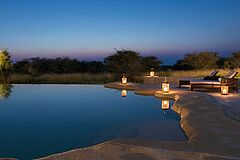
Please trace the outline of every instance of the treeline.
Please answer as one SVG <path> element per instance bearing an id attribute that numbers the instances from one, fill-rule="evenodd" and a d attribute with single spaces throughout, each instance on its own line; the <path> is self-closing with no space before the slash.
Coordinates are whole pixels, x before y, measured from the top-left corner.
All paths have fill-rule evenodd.
<path id="1" fill-rule="evenodd" d="M 88 62 L 84 61 L 80 61 L 76 59 L 72 59 L 67 57 L 64 58 L 60 57 L 53 59 L 42 58 L 36 57 L 37 58 L 32 58 L 24 59 L 14 64 L 14 71 L 15 73 L 26 74 L 30 74 L 35 75 L 47 73 L 55 73 L 59 74 L 66 73 L 100 73 L 105 71 L 105 66 L 102 62 L 98 61 L 92 61 Z"/>
<path id="2" fill-rule="evenodd" d="M 184 58 L 177 61 L 175 65 L 167 67 L 161 66 L 162 62 L 158 58 L 154 56 L 147 56 L 143 57 L 137 52 L 130 50 L 117 50 L 113 54 L 105 58 L 103 62 L 99 61 L 82 61 L 75 59 L 67 58 L 69 57 L 63 58 L 59 57 L 54 59 L 40 58 L 32 58 L 24 59 L 13 64 L 13 73 L 25 74 L 38 75 L 49 73 L 55 73 L 59 74 L 68 73 L 102 73 L 104 72 L 121 74 L 122 73 L 126 73 L 130 75 L 147 72 L 152 68 L 153 68 L 157 71 L 168 68 L 175 70 L 198 70 L 205 69 L 222 68 L 226 69 L 233 68 L 240 68 L 240 52 L 236 52 L 232 53 L 229 57 L 219 57 L 218 53 L 212 52 L 205 52 L 186 54 Z"/>
<path id="3" fill-rule="evenodd" d="M 104 72 L 113 73 L 122 73 L 124 72 L 128 74 L 133 74 L 142 72 L 149 71 L 149 68 L 155 68 L 155 70 L 159 70 L 162 62 L 158 60 L 158 58 L 154 56 L 145 56 L 147 57 L 140 56 L 140 54 L 134 51 L 128 50 L 116 50 L 116 52 L 109 56 L 104 59 L 104 62 L 98 61 L 81 61 L 76 59 L 72 59 L 67 57 L 63 58 L 59 57 L 54 59 L 42 58 L 37 57 L 33 58 L 24 59 L 13 64 L 13 69 L 14 73 L 23 74 L 39 75 L 49 73 L 55 73 L 59 74 L 68 73 L 100 73 Z"/>
<path id="4" fill-rule="evenodd" d="M 173 67 L 174 70 L 196 70 L 213 69 L 218 68 L 227 69 L 240 68 L 240 52 L 236 52 L 232 53 L 229 57 L 220 57 L 218 53 L 214 52 L 202 52 L 198 53 L 186 54 L 185 56 L 182 60 L 178 60 L 174 66 Z"/>

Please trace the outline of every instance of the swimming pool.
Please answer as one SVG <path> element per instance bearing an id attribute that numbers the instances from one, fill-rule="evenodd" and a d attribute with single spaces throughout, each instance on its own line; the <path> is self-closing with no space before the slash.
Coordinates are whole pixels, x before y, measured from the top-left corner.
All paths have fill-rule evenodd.
<path id="1" fill-rule="evenodd" d="M 179 116 L 171 109 L 162 110 L 162 101 L 151 96 L 143 96 L 137 95 L 130 91 L 123 91 L 104 88 L 102 85 L 15 85 L 12 87 L 5 87 L 13 92 L 0 100 L 0 157 L 12 157 L 25 160 L 30 159 L 37 158 L 77 148 L 91 146 L 115 138 L 137 138 L 153 140 L 182 141 L 186 140 L 184 133 L 179 125 Z M 169 101 L 171 106 L 174 101 Z"/>

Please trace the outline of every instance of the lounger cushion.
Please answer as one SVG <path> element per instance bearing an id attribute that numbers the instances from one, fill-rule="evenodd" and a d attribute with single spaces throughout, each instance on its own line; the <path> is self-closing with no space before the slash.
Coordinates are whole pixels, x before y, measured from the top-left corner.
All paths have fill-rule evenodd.
<path id="1" fill-rule="evenodd" d="M 216 74 L 220 71 L 216 70 L 213 70 L 208 77 L 216 76 Z"/>
<path id="2" fill-rule="evenodd" d="M 230 79 L 235 77 L 238 73 L 239 72 L 234 71 L 230 71 L 224 78 Z"/>
<path id="3" fill-rule="evenodd" d="M 221 83 L 221 82 L 213 80 L 192 80 L 191 79 L 190 84 L 195 84 L 204 85 L 208 84 L 207 85 L 209 84 L 210 85 L 220 85 Z"/>
<path id="4" fill-rule="evenodd" d="M 208 76 L 204 77 L 204 80 L 217 80 L 221 77 L 219 76 Z"/>

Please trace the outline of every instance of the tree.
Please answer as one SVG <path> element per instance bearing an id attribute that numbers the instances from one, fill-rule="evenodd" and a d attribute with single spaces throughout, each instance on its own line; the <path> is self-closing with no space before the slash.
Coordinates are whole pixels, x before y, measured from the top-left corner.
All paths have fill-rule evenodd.
<path id="1" fill-rule="evenodd" d="M 179 60 L 174 64 L 173 69 L 178 70 L 188 70 L 192 69 L 192 66 L 189 64 L 185 63 L 185 61 L 183 60 Z"/>
<path id="2" fill-rule="evenodd" d="M 2 50 L 4 51 L 0 51 L 0 72 L 4 82 L 7 82 L 8 78 L 12 71 L 13 67 L 12 60 L 11 62 L 11 57 L 8 51 L 6 50 Z"/>
<path id="3" fill-rule="evenodd" d="M 219 57 L 217 53 L 213 52 L 201 52 L 199 53 L 194 53 L 185 55 L 185 56 L 183 60 L 177 62 L 177 64 L 175 64 L 175 67 L 184 67 L 186 69 L 197 69 L 195 70 L 202 69 L 212 69 L 217 67 L 217 63 L 219 59 Z"/>
<path id="4" fill-rule="evenodd" d="M 87 70 L 87 72 L 92 73 L 99 73 L 104 72 L 105 66 L 102 62 L 94 61 L 89 61 L 91 62 L 86 62 Z"/>
<path id="5" fill-rule="evenodd" d="M 116 52 L 112 55 L 105 58 L 104 61 L 106 68 L 108 72 L 116 73 L 120 74 L 125 73 L 131 76 L 132 75 L 136 74 L 141 72 L 142 66 L 142 59 L 140 55 L 136 52 L 131 50 L 127 50 L 123 49 L 124 50 L 116 50 Z"/>
<path id="6" fill-rule="evenodd" d="M 230 58 L 228 57 L 223 57 L 219 58 L 219 59 L 217 63 L 217 64 L 219 68 L 228 69 L 231 67 L 230 60 Z"/>
<path id="7" fill-rule="evenodd" d="M 151 68 L 154 68 L 155 71 L 159 71 L 160 67 L 161 62 L 162 63 L 157 57 L 153 56 L 145 56 L 147 57 L 142 57 L 142 71 L 146 72 L 150 71 Z"/>
<path id="8" fill-rule="evenodd" d="M 61 58 L 63 57 L 58 57 L 54 59 L 50 59 L 44 58 L 34 57 L 36 58 L 32 58 L 24 59 L 14 64 L 14 69 L 15 73 L 31 74 L 31 75 L 35 76 L 47 73 L 55 73 L 59 74 L 66 73 L 81 73 L 86 72 L 97 73 L 104 72 L 105 67 L 103 63 L 104 62 L 96 61 L 92 61 L 86 62 L 84 61 L 80 61 L 76 59 L 72 59 L 67 57 Z"/>
<path id="9" fill-rule="evenodd" d="M 29 63 L 28 59 L 24 59 L 18 62 L 13 65 L 14 67 L 14 71 L 15 73 L 26 74 L 28 73 L 28 68 L 30 64 L 29 65 L 30 61 Z"/>
<path id="10" fill-rule="evenodd" d="M 238 52 L 236 52 L 232 53 L 231 57 L 230 58 L 230 63 L 232 67 L 236 68 L 240 68 L 240 51 Z"/>
<path id="11" fill-rule="evenodd" d="M 2 100 L 6 99 L 11 95 L 12 89 L 13 86 L 10 84 L 0 84 L 0 101 L 2 98 Z"/>

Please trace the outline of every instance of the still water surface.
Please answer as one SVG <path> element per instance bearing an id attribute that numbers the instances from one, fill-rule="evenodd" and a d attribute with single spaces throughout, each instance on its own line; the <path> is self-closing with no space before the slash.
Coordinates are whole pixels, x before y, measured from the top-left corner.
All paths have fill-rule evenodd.
<path id="1" fill-rule="evenodd" d="M 179 126 L 179 117 L 172 109 L 164 110 L 161 109 L 161 100 L 155 98 L 151 96 L 142 96 L 136 95 L 128 90 L 126 98 L 121 96 L 121 91 L 109 89 L 107 89 L 100 85 L 15 85 L 9 90 L 13 91 L 9 95 L 1 93 L 0 108 L 0 157 L 12 157 L 25 160 L 42 157 L 48 155 L 65 151 L 72 149 L 94 145 L 114 138 L 140 138 L 154 140 L 182 141 L 187 139 Z M 170 101 L 170 105 L 174 102 Z"/>

